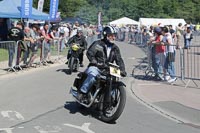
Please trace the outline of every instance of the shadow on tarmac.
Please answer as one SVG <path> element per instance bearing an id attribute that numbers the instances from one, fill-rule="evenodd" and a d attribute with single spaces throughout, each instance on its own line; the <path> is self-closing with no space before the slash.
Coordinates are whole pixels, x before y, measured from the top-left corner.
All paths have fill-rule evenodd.
<path id="1" fill-rule="evenodd" d="M 71 114 L 80 113 L 85 116 L 90 116 L 96 119 L 101 121 L 102 120 L 98 117 L 100 116 L 98 111 L 95 110 L 91 108 L 87 108 L 74 101 L 66 101 L 65 105 L 64 106 L 65 109 L 69 110 Z M 116 124 L 116 122 L 111 122 L 113 123 L 108 123 L 111 124 Z"/>
<path id="2" fill-rule="evenodd" d="M 71 75 L 73 73 L 69 70 L 71 69 L 59 69 L 55 71 L 59 72 L 63 72 L 68 75 Z"/>

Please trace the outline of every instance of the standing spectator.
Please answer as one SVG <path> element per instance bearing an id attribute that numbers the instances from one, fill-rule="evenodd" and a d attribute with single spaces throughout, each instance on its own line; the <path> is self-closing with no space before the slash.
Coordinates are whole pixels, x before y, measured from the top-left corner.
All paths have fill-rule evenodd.
<path id="1" fill-rule="evenodd" d="M 43 27 L 41 29 L 42 35 L 44 38 L 44 51 L 43 56 L 44 54 L 43 63 L 45 66 L 46 64 L 47 63 L 53 63 L 50 59 L 50 42 L 52 39 L 49 34 L 49 24 L 47 23 L 45 23 Z"/>
<path id="2" fill-rule="evenodd" d="M 176 28 L 176 40 L 177 38 L 176 46 L 177 44 L 176 48 L 179 49 L 180 47 L 180 42 L 181 36 L 183 32 L 182 22 L 181 24 L 180 22 Z"/>
<path id="3" fill-rule="evenodd" d="M 90 46 L 91 45 L 93 41 L 93 37 L 95 33 L 93 29 L 93 25 L 90 25 L 87 31 L 87 36 L 88 34 L 87 41 L 88 45 Z"/>
<path id="4" fill-rule="evenodd" d="M 81 26 L 79 25 L 78 21 L 75 21 L 74 26 L 73 24 L 73 28 L 70 34 L 70 38 L 77 34 L 77 28 Z"/>
<path id="5" fill-rule="evenodd" d="M 24 38 L 24 33 L 22 29 L 23 27 L 23 23 L 21 22 L 17 22 L 16 26 L 11 28 L 8 32 L 8 37 L 9 41 L 13 41 L 17 42 L 18 41 L 22 41 Z M 9 67 L 13 67 L 12 65 L 15 52 L 16 52 L 15 50 L 15 46 L 11 45 L 9 45 L 9 61 L 8 65 Z M 19 65 L 20 49 L 19 45 L 18 47 L 17 56 L 16 65 Z"/>
<path id="6" fill-rule="evenodd" d="M 154 45 L 154 47 L 152 51 L 152 52 L 156 52 L 151 54 L 156 54 L 155 55 L 155 58 L 154 55 L 151 56 L 154 58 L 156 59 L 153 62 L 153 66 L 155 74 L 155 75 L 154 79 L 157 80 L 163 80 L 162 76 L 160 75 L 163 74 L 165 72 L 164 65 L 166 57 L 165 52 L 165 46 L 160 44 L 162 43 L 161 42 L 163 38 L 162 31 L 163 30 L 159 27 L 155 27 L 154 30 L 155 35 L 155 39 L 150 41 L 151 42 L 149 43 Z"/>
<path id="7" fill-rule="evenodd" d="M 83 37 L 84 35 L 87 40 L 88 34 L 88 28 L 87 24 L 84 24 L 83 27 Z"/>
<path id="8" fill-rule="evenodd" d="M 32 25 L 32 29 L 31 27 L 30 32 L 32 39 L 31 38 L 30 42 L 31 55 L 27 66 L 27 67 L 31 67 L 32 65 L 32 64 L 37 57 L 37 53 L 39 45 L 40 42 L 41 44 L 41 40 L 39 39 L 41 39 L 38 31 L 40 30 L 39 26 L 35 24 L 36 25 Z"/>
<path id="9" fill-rule="evenodd" d="M 52 27 L 51 28 L 50 34 L 49 32 L 51 39 L 52 37 L 52 42 L 51 42 L 54 47 L 55 44 L 58 45 L 59 36 L 58 33 L 58 28 L 55 26 L 54 26 Z"/>
<path id="10" fill-rule="evenodd" d="M 24 36 L 25 34 L 24 39 L 24 44 L 25 44 L 27 48 L 24 52 L 23 57 L 24 64 L 27 65 L 27 59 L 28 59 L 31 48 L 30 47 L 31 43 L 33 40 L 31 36 L 30 28 L 29 27 L 25 27 L 24 30 Z"/>
<path id="11" fill-rule="evenodd" d="M 165 80 L 169 82 L 170 83 L 171 83 L 177 80 L 177 78 L 175 76 L 175 69 L 174 65 L 175 59 L 175 46 L 173 46 L 173 40 L 172 36 L 169 31 L 167 27 L 164 27 L 163 30 L 163 37 L 164 35 L 162 42 L 163 46 L 164 44 L 167 45 L 166 48 L 166 55 L 165 68 L 166 72 L 165 73 Z M 169 76 L 167 76 L 167 71 L 169 74 Z"/>
<path id="12" fill-rule="evenodd" d="M 124 25 L 121 29 L 121 33 L 122 37 L 121 36 L 121 41 L 124 41 L 125 39 L 126 31 L 126 27 Z"/>
<path id="13" fill-rule="evenodd" d="M 176 37 L 175 31 L 172 26 L 173 25 L 169 25 L 169 33 L 170 33 L 172 37 L 172 41 L 173 43 L 174 44 Z"/>
<path id="14" fill-rule="evenodd" d="M 184 34 L 184 48 L 187 49 L 189 48 L 191 44 L 191 40 L 193 39 L 193 35 L 190 27 L 189 26 L 186 28 L 186 32 Z"/>
<path id="15" fill-rule="evenodd" d="M 70 34 L 70 27 L 68 23 L 65 24 L 63 24 L 60 28 L 59 26 L 58 31 L 59 37 L 63 38 L 60 40 L 61 50 L 60 48 L 61 52 L 65 47 L 65 43 L 66 44 L 69 38 Z"/>

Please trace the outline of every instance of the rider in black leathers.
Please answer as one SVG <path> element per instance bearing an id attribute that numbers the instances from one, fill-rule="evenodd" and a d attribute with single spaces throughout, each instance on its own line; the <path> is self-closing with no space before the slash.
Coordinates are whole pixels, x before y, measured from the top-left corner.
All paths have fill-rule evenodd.
<path id="1" fill-rule="evenodd" d="M 79 54 L 80 67 L 83 67 L 83 60 L 84 52 L 87 48 L 87 43 L 85 37 L 84 35 L 83 37 L 82 29 L 81 28 L 77 28 L 77 34 L 72 37 L 68 40 L 67 45 L 70 46 L 74 43 L 80 44 L 81 50 Z M 67 58 L 68 60 L 71 56 L 70 49 L 68 52 Z"/>
<path id="2" fill-rule="evenodd" d="M 95 77 L 100 74 L 100 71 L 104 68 L 105 68 L 108 63 L 109 62 L 113 63 L 114 61 L 119 67 L 120 65 L 121 75 L 121 76 L 125 77 L 126 76 L 125 65 L 123 60 L 121 56 L 119 47 L 114 43 L 116 36 L 117 31 L 116 30 L 115 28 L 111 26 L 108 26 L 104 28 L 103 33 L 104 38 L 101 40 L 96 41 L 88 48 L 87 52 L 87 56 L 90 62 L 88 68 L 86 69 L 87 77 L 85 81 L 83 83 L 80 89 L 80 90 L 82 94 L 86 94 L 91 87 L 94 83 L 96 81 Z"/>

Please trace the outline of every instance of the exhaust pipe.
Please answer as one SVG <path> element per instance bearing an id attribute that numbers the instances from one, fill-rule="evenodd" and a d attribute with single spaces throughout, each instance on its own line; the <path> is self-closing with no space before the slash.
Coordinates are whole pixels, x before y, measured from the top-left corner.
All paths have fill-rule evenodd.
<path id="1" fill-rule="evenodd" d="M 73 98 L 74 96 L 77 100 L 78 92 L 71 87 L 70 92 L 73 96 Z"/>
<path id="2" fill-rule="evenodd" d="M 70 92 L 78 103 L 88 108 L 91 107 L 91 106 L 93 103 L 97 95 L 100 90 L 99 88 L 95 93 L 94 96 L 93 95 L 89 104 L 86 104 L 80 101 L 77 97 L 78 97 L 78 93 L 76 89 L 75 91 L 71 86 Z"/>

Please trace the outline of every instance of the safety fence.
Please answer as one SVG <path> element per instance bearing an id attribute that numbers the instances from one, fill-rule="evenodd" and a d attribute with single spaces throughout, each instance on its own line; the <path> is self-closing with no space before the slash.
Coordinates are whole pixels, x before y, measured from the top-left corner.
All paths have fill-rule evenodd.
<path id="1" fill-rule="evenodd" d="M 18 42 L 12 41 L 0 41 L 0 76 L 2 71 L 3 73 L 7 72 L 16 72 L 24 69 L 25 68 L 34 67 L 45 66 L 52 63 L 63 63 L 65 62 L 67 58 L 66 56 L 68 52 L 69 46 L 66 45 L 66 41 L 63 37 L 62 39 L 54 39 L 50 41 L 38 39 L 34 44 L 31 44 L 30 41 L 16 41 Z M 95 41 L 100 38 L 96 35 L 92 36 L 88 36 L 86 39 L 87 43 L 88 43 L 88 47 Z"/>
<path id="2" fill-rule="evenodd" d="M 0 44 L 0 70 L 7 71 L 13 71 L 15 72 L 21 70 L 29 64 L 30 64 L 30 66 L 41 66 L 48 65 L 48 62 L 51 61 L 51 63 L 60 62 L 64 62 L 65 60 L 68 49 L 68 47 L 66 47 L 63 40 L 61 39 L 57 39 L 59 40 L 53 40 L 49 42 L 45 40 L 39 41 L 33 44 L 27 45 L 27 41 L 16 41 L 18 42 L 12 41 L 1 41 Z M 34 61 L 33 59 L 34 57 Z"/>
<path id="3" fill-rule="evenodd" d="M 146 46 L 147 43 L 150 37 L 148 33 L 149 32 L 122 32 L 124 33 L 120 32 L 119 32 L 117 36 L 117 40 L 120 41 L 126 42 L 130 44 L 136 44 L 142 46 Z M 193 31 L 193 37 L 192 42 L 195 43 L 199 41 L 200 37 L 200 32 L 198 31 Z M 183 40 L 183 36 L 181 36 L 181 42 L 182 46 L 184 44 Z M 176 39 L 175 37 L 175 41 L 176 43 Z"/>
<path id="4" fill-rule="evenodd" d="M 175 76 L 183 81 L 187 80 L 189 82 L 185 83 L 185 85 L 186 88 L 191 80 L 194 84 L 198 87 L 197 81 L 200 81 L 200 45 L 196 45 L 192 44 L 189 48 L 185 49 L 185 48 L 176 49 L 175 52 L 175 59 L 174 64 L 175 72 Z M 149 78 L 150 79 L 155 76 L 154 63 L 155 65 L 155 52 L 152 45 L 151 45 L 143 48 L 146 54 L 146 56 L 138 65 L 133 68 L 132 75 L 137 78 L 138 75 L 139 77 L 141 73 L 138 72 L 144 72 L 145 74 L 145 78 Z M 163 76 L 164 75 L 163 71 L 162 72 L 158 72 Z M 166 60 L 166 58 L 164 58 L 164 63 Z M 171 45 L 175 47 L 177 45 Z M 161 62 L 163 62 L 163 60 L 158 61 Z"/>
<path id="5" fill-rule="evenodd" d="M 8 67 L 8 66 L 12 69 L 14 70 L 14 66 L 16 66 L 16 64 L 12 64 L 12 62 L 16 63 L 17 56 L 18 55 L 14 52 L 17 51 L 17 42 L 13 41 L 1 41 L 0 44 L 0 67 L 1 71 L 3 69 L 7 69 Z"/>

